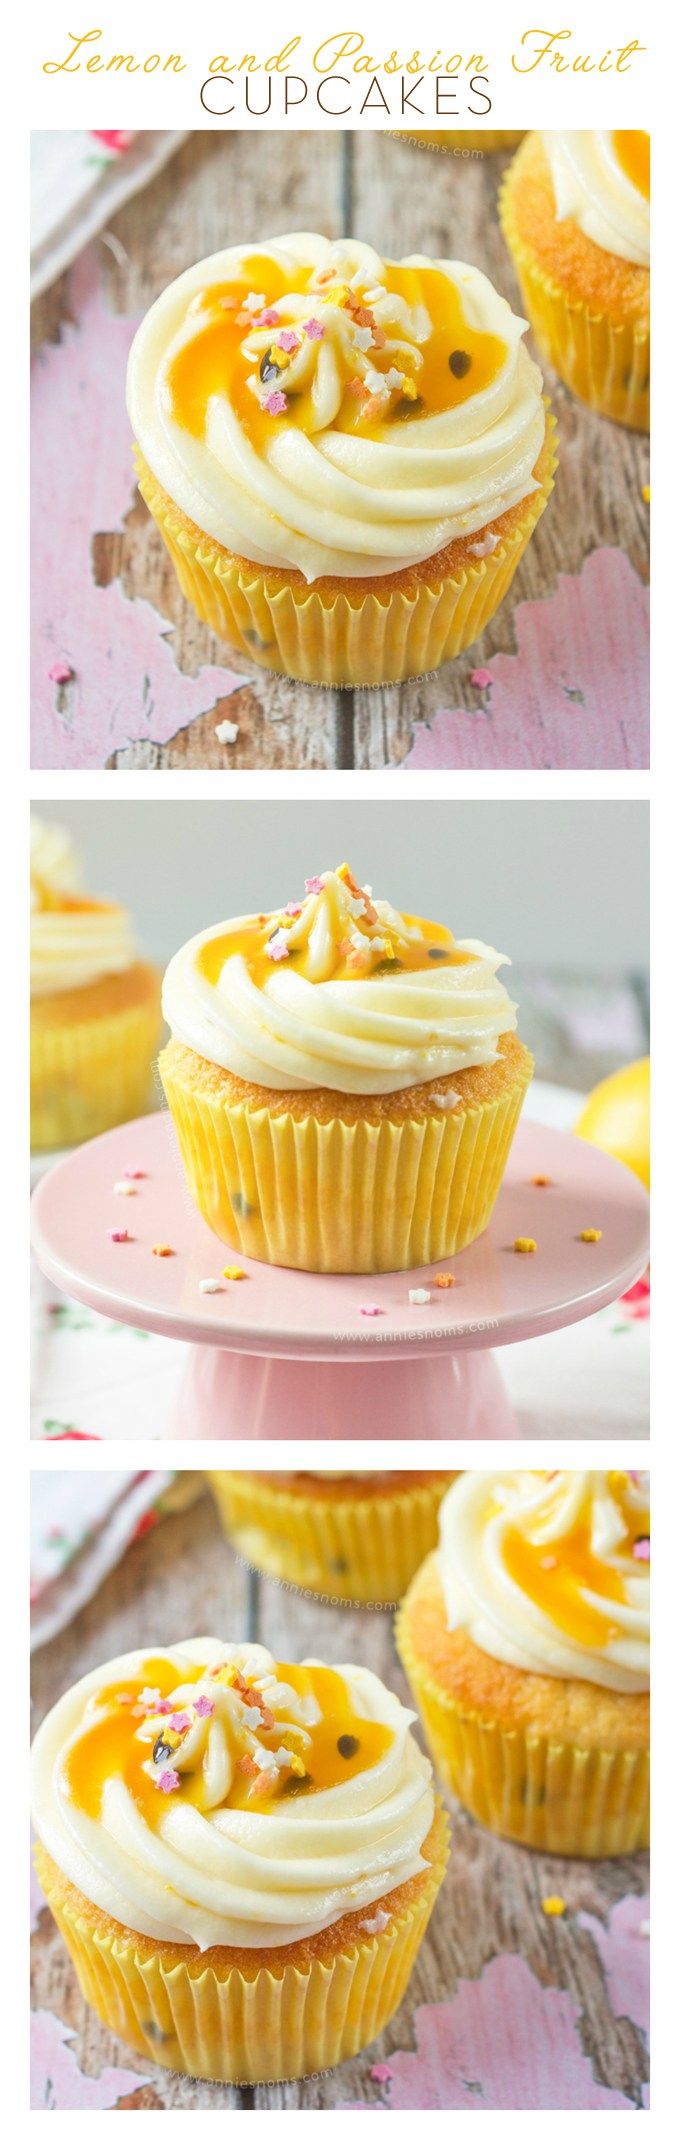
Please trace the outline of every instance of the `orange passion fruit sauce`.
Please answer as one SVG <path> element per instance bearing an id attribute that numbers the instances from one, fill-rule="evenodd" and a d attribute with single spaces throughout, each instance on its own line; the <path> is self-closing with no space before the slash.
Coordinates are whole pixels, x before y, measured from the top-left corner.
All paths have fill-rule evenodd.
<path id="1" fill-rule="evenodd" d="M 507 1572 L 526 1597 L 536 1604 L 563 1633 L 582 1645 L 596 1647 L 620 1634 L 620 1628 L 606 1611 L 608 1603 L 625 1604 L 627 1591 L 624 1575 L 592 1554 L 589 1514 L 586 1509 L 567 1535 L 537 1543 L 528 1539 L 519 1529 L 510 1529 L 502 1547 Z M 633 1547 L 642 1534 L 642 1519 L 629 1508 L 625 1475 L 609 1474 L 609 1487 L 626 1528 L 617 1551 L 617 1558 L 630 1557 L 630 1575 L 642 1572 L 633 1555 Z"/>
<path id="2" fill-rule="evenodd" d="M 624 174 L 642 196 L 649 202 L 650 196 L 650 137 L 648 132 L 627 130 L 614 130 L 613 135 L 614 152 L 620 167 Z"/>
<path id="3" fill-rule="evenodd" d="M 390 938 L 389 928 L 381 923 L 371 903 L 344 865 L 336 874 L 354 897 L 364 897 L 364 915 L 353 916 L 353 927 L 364 934 L 365 956 L 361 958 L 348 938 L 339 936 L 332 974 L 333 980 L 350 980 L 406 971 L 416 972 L 440 965 L 451 967 L 469 963 L 473 955 L 458 947 L 446 926 L 408 914 L 401 916 L 408 927 L 420 929 L 420 938 L 398 940 L 398 951 Z M 216 985 L 228 957 L 242 956 L 254 985 L 264 988 L 276 964 L 268 948 L 273 938 L 290 929 L 298 914 L 278 913 L 256 915 L 243 926 L 212 937 L 198 950 L 196 962 L 199 974 L 211 987 Z M 306 941 L 289 946 L 283 963 L 291 963 L 302 978 L 309 978 L 309 949 Z M 364 921 L 376 923 L 380 940 L 372 957 L 371 933 L 364 929 Z"/>
<path id="4" fill-rule="evenodd" d="M 290 276 L 268 257 L 255 254 L 245 260 L 233 280 L 204 288 L 191 300 L 186 318 L 196 317 L 197 330 L 176 354 L 169 368 L 167 387 L 169 411 L 179 426 L 199 440 L 205 435 L 208 406 L 213 395 L 226 396 L 253 448 L 264 448 L 281 418 L 266 411 L 246 383 L 258 370 L 244 355 L 243 345 L 257 324 L 257 313 L 246 322 L 243 308 L 248 293 L 255 291 L 265 299 L 263 309 L 271 309 L 288 295 L 309 296 L 309 313 L 322 324 L 329 291 L 337 305 L 344 289 L 350 307 L 359 300 L 335 272 L 329 282 L 318 282 L 318 269 L 296 268 Z M 383 437 L 386 426 L 451 410 L 492 384 L 505 362 L 508 348 L 498 336 L 473 329 L 465 318 L 459 294 L 447 276 L 434 266 L 419 268 L 386 262 L 382 287 L 404 299 L 408 306 L 425 305 L 432 328 L 410 393 L 395 399 L 375 423 L 367 420 L 348 371 L 347 387 L 333 427 L 337 430 Z M 316 428 L 310 392 L 291 394 L 285 413 L 286 421 L 307 434 Z M 371 347 L 370 358 L 375 370 L 389 371 L 392 361 L 387 351 Z M 286 365 L 278 375 L 269 375 L 271 387 L 285 390 Z M 399 370 L 408 373 L 409 353 L 399 350 Z M 303 340 L 303 321 L 290 323 Z M 272 345 L 276 345 L 277 326 L 271 328 Z"/>
<path id="5" fill-rule="evenodd" d="M 84 1726 L 69 1752 L 64 1766 L 64 1784 L 70 1801 L 92 1820 L 99 1818 L 105 1784 L 114 1777 L 122 1781 L 149 1827 L 160 1828 L 168 1801 L 206 1810 L 202 1770 L 179 1769 L 180 1786 L 167 1796 L 157 1781 L 167 1763 L 160 1761 L 156 1775 L 146 1773 L 145 1762 L 153 1766 L 153 1754 L 159 1738 L 172 1747 L 168 1767 L 183 1735 L 173 1730 L 168 1714 L 157 1715 L 158 1739 L 143 1741 L 135 1735 L 145 1713 L 140 1701 L 143 1690 L 151 1688 L 167 1701 L 179 1689 L 200 1683 L 204 1695 L 212 1684 L 243 1685 L 234 1667 L 176 1666 L 169 1660 L 150 1655 L 137 1677 L 122 1680 L 92 1697 L 85 1714 Z M 264 1748 L 290 1745 L 296 1769 L 281 1769 L 269 1788 L 262 1789 L 262 1772 L 250 1773 L 247 1754 L 238 1752 L 239 1725 L 233 1726 L 234 1762 L 232 1781 L 222 1807 L 261 1813 L 277 1810 L 292 1792 L 308 1795 L 337 1785 L 375 1766 L 394 1739 L 389 1727 L 355 1714 L 349 1690 L 340 1674 L 327 1666 L 302 1666 L 279 1663 L 275 1674 L 302 1696 L 314 1694 L 322 1712 L 319 1722 L 305 1728 L 310 1738 L 304 1741 L 291 1732 L 287 1742 L 286 1725 L 298 1720 L 277 1708 L 275 1729 L 264 1730 L 257 1706 L 246 1707 L 245 1720 Z"/>

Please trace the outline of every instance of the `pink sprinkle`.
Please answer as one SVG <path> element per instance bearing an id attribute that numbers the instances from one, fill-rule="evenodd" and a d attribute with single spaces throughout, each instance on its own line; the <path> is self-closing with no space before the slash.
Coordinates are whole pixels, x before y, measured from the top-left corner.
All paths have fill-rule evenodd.
<path id="1" fill-rule="evenodd" d="M 373 1303 L 369 1303 L 360 1306 L 359 1312 L 365 1316 L 373 1317 L 381 1315 L 383 1311 L 379 1305 Z"/>
<path id="2" fill-rule="evenodd" d="M 290 354 L 298 350 L 300 346 L 299 338 L 293 330 L 289 329 L 283 329 L 279 334 L 277 338 L 278 343 L 285 353 Z"/>
<path id="3" fill-rule="evenodd" d="M 492 674 L 488 668 L 477 668 L 470 674 L 470 680 L 473 685 L 481 689 L 486 689 L 492 684 L 493 680 Z"/>
<path id="4" fill-rule="evenodd" d="M 639 1484 L 640 1474 L 638 1470 L 629 1470 L 628 1476 L 636 1487 Z"/>
<path id="5" fill-rule="evenodd" d="M 309 320 L 303 323 L 303 331 L 309 339 L 318 341 L 324 337 L 325 331 L 323 324 L 316 317 L 311 317 Z"/>
<path id="6" fill-rule="evenodd" d="M 70 664 L 64 661 L 57 661 L 49 668 L 48 675 L 50 680 L 57 684 L 65 684 L 72 680 L 74 672 Z"/>
<path id="7" fill-rule="evenodd" d="M 291 901 L 286 904 L 284 911 L 287 916 L 296 917 L 302 912 L 302 904 Z"/>
<path id="8" fill-rule="evenodd" d="M 191 1721 L 189 1714 L 185 1711 L 171 1713 L 170 1718 L 170 1727 L 178 1731 L 184 1730 L 190 1727 Z"/>
<path id="9" fill-rule="evenodd" d="M 201 1718 L 209 1716 L 213 1714 L 215 1709 L 215 1702 L 205 1695 L 200 1695 L 197 1699 L 194 1705 L 196 1716 Z"/>
<path id="10" fill-rule="evenodd" d="M 272 960 L 276 962 L 286 959 L 289 955 L 285 932 L 279 928 L 269 941 L 266 947 L 266 955 Z"/>
<path id="11" fill-rule="evenodd" d="M 319 894 L 323 891 L 324 887 L 322 878 L 318 876 L 314 876 L 305 880 L 305 893 L 315 895 Z"/>
<path id="12" fill-rule="evenodd" d="M 178 1772 L 166 1764 L 155 1779 L 157 1788 L 167 1794 L 180 1787 L 180 1776 Z"/>
<path id="13" fill-rule="evenodd" d="M 387 2064 L 379 2064 L 370 2069 L 370 2078 L 380 2084 L 384 2084 L 392 2078 L 392 2070 Z"/>
<path id="14" fill-rule="evenodd" d="M 637 1561 L 650 1562 L 650 1540 L 646 1537 L 635 1541 L 633 1548 L 633 1556 Z"/>
<path id="15" fill-rule="evenodd" d="M 254 324 L 259 327 L 263 326 L 266 327 L 278 325 L 280 316 L 276 310 L 272 308 L 265 308 L 257 317 Z"/>
<path id="16" fill-rule="evenodd" d="M 145 1175 L 144 1170 L 128 1166 L 122 1170 L 122 1177 L 126 1179 L 137 1180 L 144 1179 Z"/>
<path id="17" fill-rule="evenodd" d="M 108 1230 L 108 1237 L 111 1242 L 118 1243 L 123 1243 L 128 1241 L 130 1237 L 128 1229 L 124 1228 Z"/>
<path id="18" fill-rule="evenodd" d="M 127 1692 L 121 1691 L 117 1693 L 116 1698 L 117 1703 L 121 1705 L 131 1705 L 133 1701 L 133 1696 Z"/>
<path id="19" fill-rule="evenodd" d="M 264 402 L 264 408 L 271 416 L 276 416 L 285 412 L 287 408 L 287 396 L 279 390 L 274 390 L 266 398 Z"/>

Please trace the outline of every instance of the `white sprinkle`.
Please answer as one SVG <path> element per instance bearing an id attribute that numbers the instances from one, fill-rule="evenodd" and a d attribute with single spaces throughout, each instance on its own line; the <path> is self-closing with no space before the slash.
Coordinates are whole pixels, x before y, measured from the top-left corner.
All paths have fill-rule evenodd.
<path id="1" fill-rule="evenodd" d="M 385 375 L 376 368 L 368 364 L 365 375 L 365 383 L 372 394 L 384 395 L 386 390 L 385 379 Z"/>
<path id="2" fill-rule="evenodd" d="M 432 1097 L 433 1104 L 442 1111 L 452 1111 L 461 1104 L 461 1096 L 453 1092 L 449 1092 L 444 1094 L 433 1094 Z"/>
<path id="3" fill-rule="evenodd" d="M 370 1935 L 377 1934 L 383 1931 L 387 1926 L 389 1922 L 389 1915 L 381 1909 L 378 1909 L 372 1918 L 362 1921 L 360 1929 Z"/>
<path id="4" fill-rule="evenodd" d="M 385 386 L 391 390 L 396 390 L 401 388 L 405 383 L 405 375 L 399 371 L 396 367 L 392 367 L 383 375 Z"/>
<path id="5" fill-rule="evenodd" d="M 354 341 L 357 347 L 364 353 L 373 345 L 373 335 L 370 327 L 355 326 L 353 332 Z"/>
<path id="6" fill-rule="evenodd" d="M 257 313 L 266 307 L 266 299 L 264 294 L 256 294 L 252 292 L 247 295 L 245 300 L 244 309 L 252 313 Z"/>
<path id="7" fill-rule="evenodd" d="M 642 1938 L 649 1938 L 650 1934 L 650 1920 L 642 1920 L 638 1928 L 638 1935 Z"/>
<path id="8" fill-rule="evenodd" d="M 492 553 L 498 545 L 500 538 L 489 530 L 486 535 L 477 543 L 469 543 L 470 553 L 477 558 L 483 558 Z"/>
<path id="9" fill-rule="evenodd" d="M 231 744 L 237 739 L 239 732 L 239 724 L 224 718 L 222 722 L 217 725 L 214 732 L 217 739 L 221 744 Z"/>
<path id="10" fill-rule="evenodd" d="M 421 1288 L 417 1288 L 409 1290 L 409 1303 L 415 1305 L 421 1305 L 428 1304 L 431 1299 L 431 1295 L 428 1290 Z"/>
<path id="11" fill-rule="evenodd" d="M 206 1294 L 216 1294 L 222 1290 L 219 1281 L 215 1278 L 205 1278 L 199 1281 L 199 1291 Z"/>
<path id="12" fill-rule="evenodd" d="M 128 1197 L 136 1195 L 137 1191 L 133 1183 L 128 1180 L 120 1180 L 114 1184 L 113 1193 L 119 1196 L 124 1196 Z"/>

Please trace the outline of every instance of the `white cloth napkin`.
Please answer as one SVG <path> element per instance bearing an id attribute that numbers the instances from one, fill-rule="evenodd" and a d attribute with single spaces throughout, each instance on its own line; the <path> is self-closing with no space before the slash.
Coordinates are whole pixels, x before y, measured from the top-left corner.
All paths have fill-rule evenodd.
<path id="1" fill-rule="evenodd" d="M 128 133 L 112 130 L 102 133 L 59 129 L 33 132 L 31 136 L 31 299 L 40 294 L 67 268 L 86 244 L 100 231 L 130 197 L 155 177 L 186 137 L 184 132 L 161 131 Z"/>

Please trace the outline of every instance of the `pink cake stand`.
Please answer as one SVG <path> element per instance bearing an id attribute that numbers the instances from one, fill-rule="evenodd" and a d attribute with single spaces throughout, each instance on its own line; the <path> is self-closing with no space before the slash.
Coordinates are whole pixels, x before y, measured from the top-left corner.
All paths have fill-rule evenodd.
<path id="1" fill-rule="evenodd" d="M 447 1264 L 375 1277 L 313 1275 L 247 1260 L 213 1236 L 189 1198 L 169 1116 L 154 1114 L 100 1137 L 63 1158 L 40 1182 L 33 1196 L 33 1245 L 43 1272 L 67 1294 L 116 1320 L 187 1342 L 191 1347 L 172 1434 L 186 1438 L 338 1440 L 484 1438 L 511 1435 L 515 1426 L 491 1349 L 560 1328 L 595 1312 L 628 1288 L 644 1269 L 648 1254 L 648 1197 L 630 1170 L 574 1136 L 527 1122 L 518 1129 L 490 1227 L 484 1236 Z M 516 1253 L 513 1242 L 522 1236 L 536 1239 L 536 1254 Z M 115 1192 L 131 1168 L 139 1171 L 128 1197 Z M 456 1285 L 440 1290 L 435 1277 L 451 1269 Z M 222 1276 L 227 1263 L 247 1273 L 239 1282 Z M 408 1293 L 421 1287 L 431 1297 L 413 1305 Z M 219 1292 L 200 1291 L 204 1279 L 219 1280 Z M 599 1241 L 585 1244 L 581 1232 L 596 1227 Z M 112 1229 L 128 1230 L 124 1243 L 110 1240 Z M 161 1257 L 151 1251 L 166 1243 L 174 1253 Z"/>

